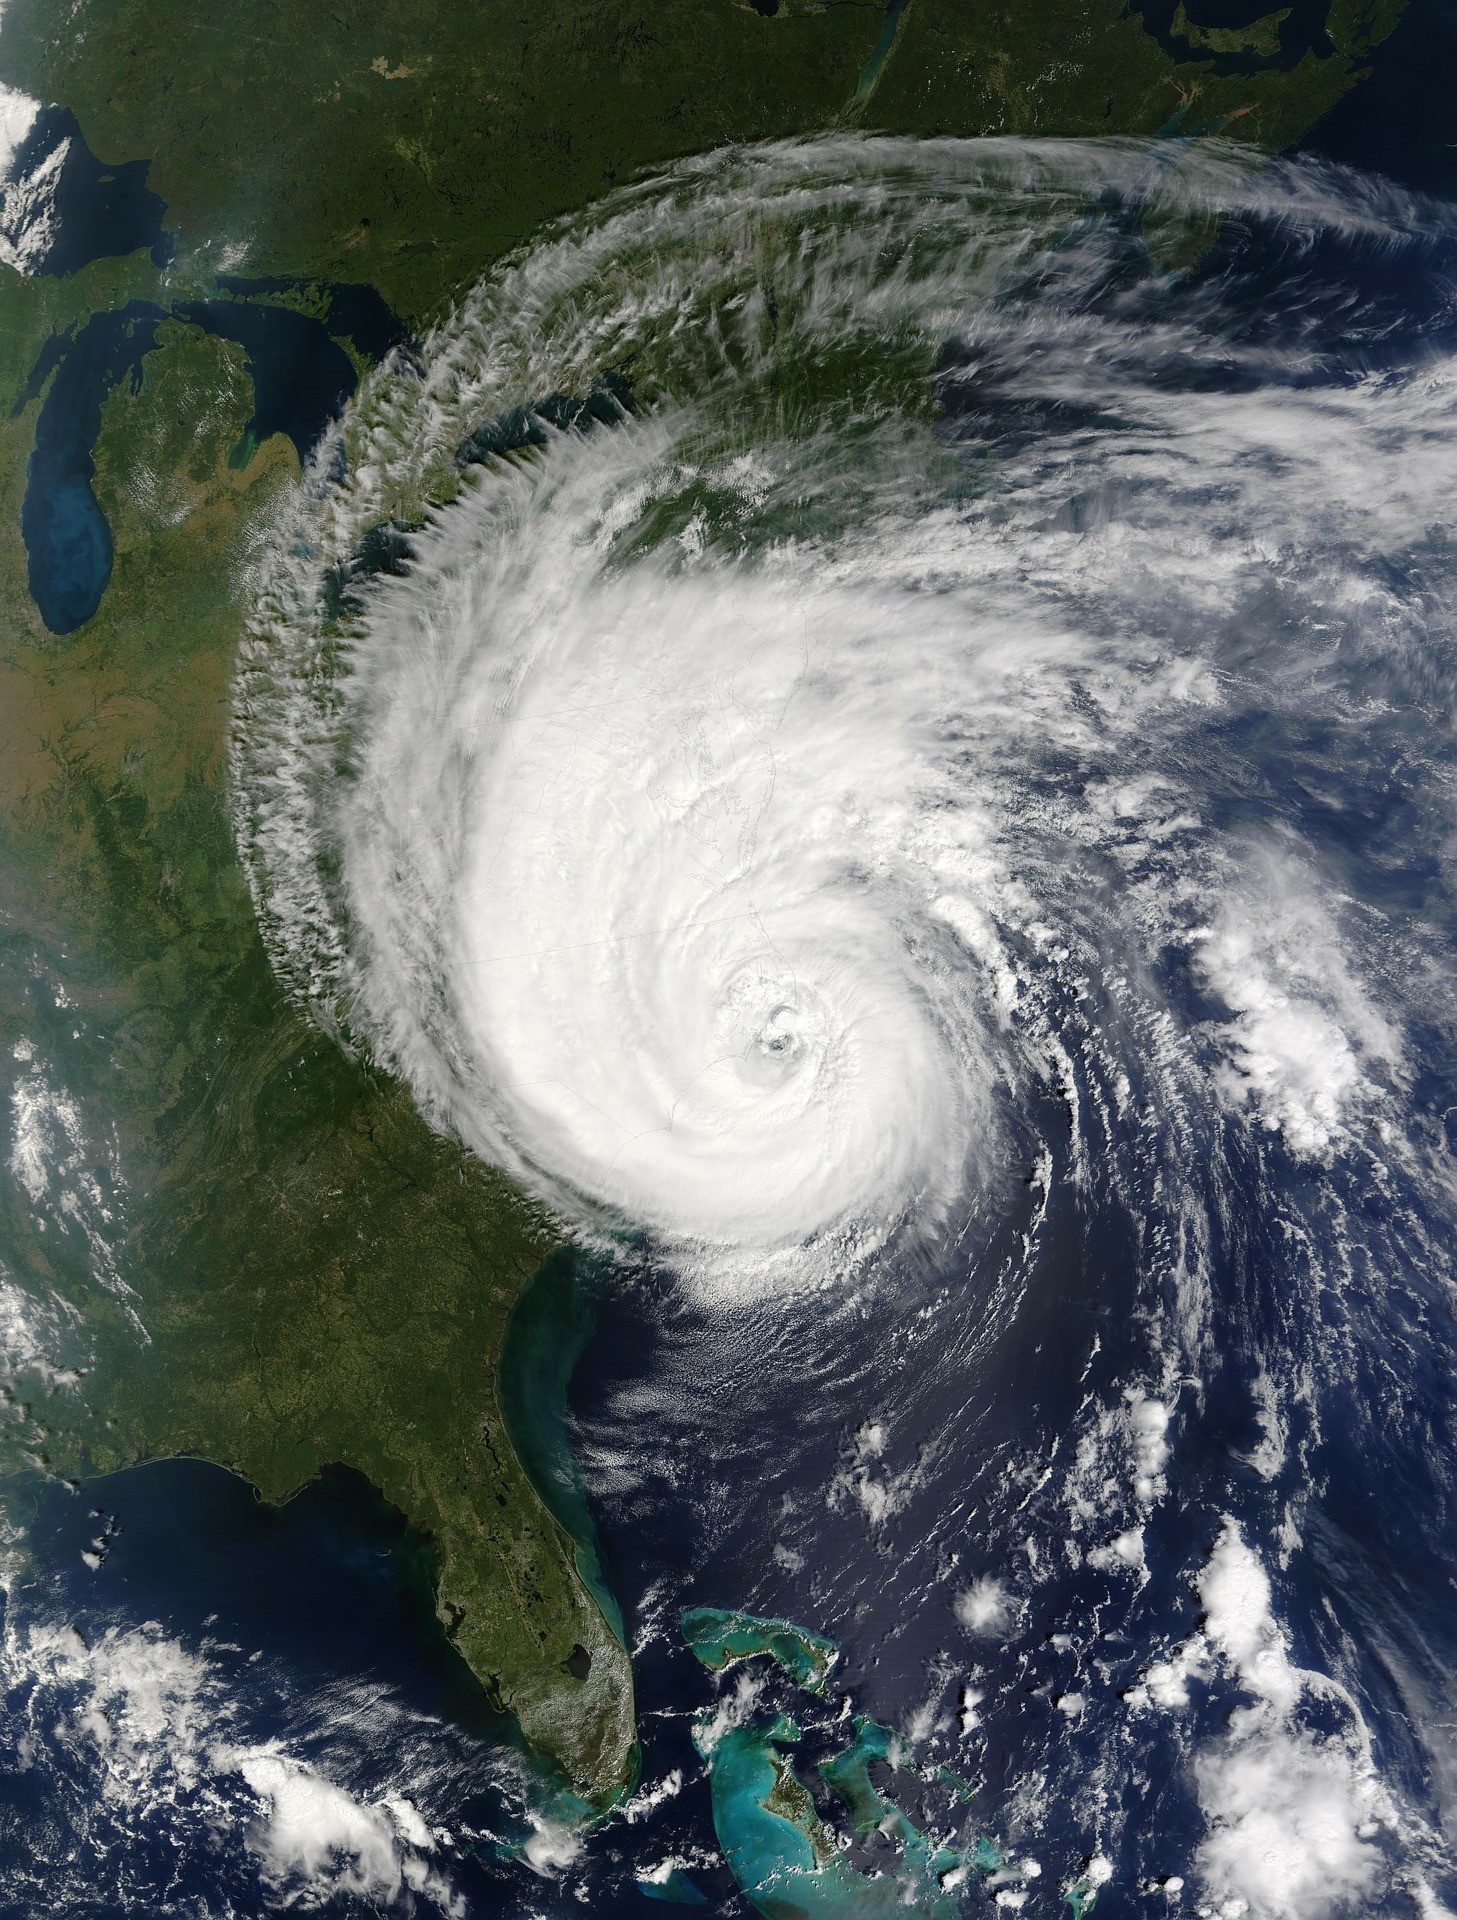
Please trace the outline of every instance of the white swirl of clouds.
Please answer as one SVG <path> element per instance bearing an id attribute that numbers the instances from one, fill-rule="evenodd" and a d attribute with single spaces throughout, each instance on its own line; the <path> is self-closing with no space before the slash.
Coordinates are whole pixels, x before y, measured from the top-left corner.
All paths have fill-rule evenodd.
<path id="1" fill-rule="evenodd" d="M 385 649 L 427 633 L 434 662 L 424 681 L 396 658 L 373 691 L 368 772 L 340 816 L 352 926 L 372 957 L 361 988 L 371 1026 L 483 1151 L 675 1239 L 757 1249 L 884 1231 L 911 1211 L 938 1220 L 967 1180 L 992 1129 L 981 975 L 953 928 L 956 891 L 980 860 L 985 827 L 941 767 L 938 663 L 948 624 L 972 612 L 840 557 L 838 579 L 817 555 L 767 556 L 759 566 L 638 564 L 615 576 L 594 563 L 594 524 L 628 484 L 648 485 L 673 450 L 651 427 L 625 448 L 604 436 L 468 511 L 390 605 Z M 439 967 L 438 1024 L 418 1021 L 418 969 Z"/>
<path id="2" fill-rule="evenodd" d="M 1302 349 L 1285 345 L 1275 385 L 1268 351 L 1222 333 L 1216 300 L 1130 315 L 1068 295 L 1107 270 L 1120 229 L 1096 211 L 1111 195 L 1154 225 L 1222 210 L 1392 246 L 1422 233 L 1420 207 L 1308 169 L 1255 174 L 1233 152 L 1104 144 L 912 143 L 839 139 L 699 160 L 565 225 L 489 278 L 421 348 L 368 382 L 344 430 L 349 478 L 305 500 L 263 588 L 238 683 L 238 827 L 274 960 L 323 1017 L 408 1080 L 427 1111 L 582 1229 L 647 1230 L 699 1268 L 837 1274 L 898 1234 L 941 1237 L 1001 1175 L 1029 1079 L 1063 1084 L 1045 982 L 1066 998 L 1137 990 L 1168 1028 L 1152 975 L 1178 950 L 1223 1015 L 1158 1042 L 1170 1075 L 1221 1052 L 1203 1082 L 1304 1156 L 1324 1156 L 1400 1070 L 1400 1032 L 1369 1004 L 1333 916 L 1277 979 L 1256 888 L 1227 878 L 1294 868 L 1308 856 L 1209 836 L 1197 743 L 1212 714 L 1308 694 L 1342 636 L 1398 647 L 1411 614 L 1371 581 L 1370 563 L 1421 538 L 1457 473 L 1447 366 L 1416 382 L 1300 383 Z M 610 369 L 632 382 L 635 416 L 457 475 L 453 451 L 481 421 L 554 392 L 585 393 Z M 320 575 L 382 520 L 421 521 L 407 575 L 380 579 L 337 619 L 319 599 Z M 1106 1062 L 1110 1098 L 1158 1063 L 1149 1053 Z M 1200 379 L 1248 360 L 1248 382 Z M 978 442 L 979 411 L 1004 429 Z"/>

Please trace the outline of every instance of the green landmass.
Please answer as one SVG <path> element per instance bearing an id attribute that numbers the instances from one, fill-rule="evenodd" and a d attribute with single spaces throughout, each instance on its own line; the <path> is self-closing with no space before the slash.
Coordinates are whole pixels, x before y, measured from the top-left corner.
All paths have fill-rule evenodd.
<path id="1" fill-rule="evenodd" d="M 684 1610 L 679 1619 L 685 1640 L 696 1656 L 710 1671 L 721 1671 L 742 1660 L 762 1655 L 772 1657 L 796 1685 L 811 1693 L 822 1694 L 839 1649 L 832 1640 L 787 1621 L 726 1609 L 699 1607 Z"/>
<path id="2" fill-rule="evenodd" d="M 1327 25 L 1335 53 L 1244 75 L 1215 72 L 1218 35 L 1174 60 L 1122 0 L 1038 0 L 1016 7 L 956 0 L 915 0 L 890 11 L 877 0 L 785 0 L 770 18 L 744 0 L 499 0 L 484 8 L 436 0 L 330 0 L 302 21 L 285 0 L 250 0 L 223 10 L 149 0 L 9 0 L 0 37 L 0 79 L 74 109 L 94 151 L 110 163 L 147 158 L 184 258 L 240 252 L 243 272 L 369 281 L 407 318 L 428 320 L 452 291 L 552 217 L 582 206 L 645 168 L 728 142 L 789 136 L 844 123 L 903 133 L 1104 135 L 1224 128 L 1269 149 L 1289 144 L 1359 79 L 1370 48 L 1394 27 L 1404 0 L 1333 0 Z M 1267 49 L 1283 10 L 1274 7 L 1239 42 Z"/>
<path id="3" fill-rule="evenodd" d="M 253 405 L 240 348 L 164 323 L 137 390 L 117 389 L 105 405 L 94 483 L 115 535 L 115 573 L 99 612 L 80 634 L 57 643 L 29 607 L 19 542 L 0 542 L 4 598 L 0 770 L 12 925 L 53 929 L 64 960 L 65 1022 L 93 1037 L 89 1091 L 115 1123 L 126 1189 L 116 1200 L 118 1267 L 131 1296 L 101 1285 L 78 1247 L 41 1230 L 25 1193 L 0 1193 L 5 1243 L 25 1249 L 25 1279 L 84 1308 L 90 1343 L 79 1391 L 57 1390 L 10 1431 L 12 1456 L 36 1455 L 56 1471 L 88 1476 L 157 1455 L 192 1454 L 232 1466 L 272 1502 L 284 1499 L 331 1461 L 356 1467 L 433 1540 L 441 1615 L 473 1670 L 581 1797 L 601 1802 L 630 1781 L 635 1763 L 630 1673 L 624 1651 L 574 1568 L 578 1545 L 543 1505 L 504 1434 L 495 1373 L 511 1306 L 554 1243 L 548 1224 L 504 1180 L 425 1126 L 402 1088 L 355 1065 L 290 1007 L 271 976 L 233 850 L 223 791 L 229 675 L 251 542 L 265 537 L 270 503 L 298 474 L 288 443 L 274 438 L 241 471 L 228 461 Z M 7 280 L 0 288 L 0 335 L 19 372 L 77 288 Z M 14 527 L 35 403 L 1 428 L 0 513 Z M 21 1045 L 33 1030 L 26 1005 L 0 1005 L 0 1044 Z"/>
<path id="4" fill-rule="evenodd" d="M 115 573 L 94 619 L 63 640 L 44 631 L 28 592 L 18 520 L 39 403 L 31 377 L 49 338 L 127 300 L 209 294 L 223 271 L 295 277 L 294 305 L 323 316 L 325 281 L 368 282 L 417 327 L 535 228 L 656 164 L 720 144 L 855 125 L 902 133 L 1148 134 L 1221 130 L 1270 151 L 1298 137 L 1355 82 L 1402 0 L 1333 0 L 1327 25 L 1336 52 L 1278 70 L 1279 10 L 1238 33 L 1198 29 L 1180 9 L 1167 50 L 1123 0 L 1038 0 L 1016 9 L 950 0 L 783 0 L 771 18 L 744 0 L 329 1 L 305 16 L 275 0 L 202 8 L 138 0 L 10 0 L 0 27 L 0 81 L 74 110 L 91 149 L 108 164 L 146 158 L 177 252 L 165 271 L 140 254 L 53 279 L 0 270 L 0 962 L 0 1044 L 64 1043 L 79 1096 L 106 1120 L 81 1171 L 109 1213 L 107 1249 L 13 1184 L 0 1191 L 0 1231 L 25 1289 L 60 1305 L 54 1366 L 11 1388 L 2 1457 L 80 1476 L 159 1456 L 190 1453 L 234 1467 L 269 1500 L 282 1500 L 331 1461 L 357 1467 L 434 1543 L 441 1617 L 473 1669 L 577 1794 L 600 1807 L 625 1787 L 635 1767 L 630 1667 L 594 1589 L 574 1505 L 543 1500 L 505 1430 L 498 1368 L 512 1305 L 554 1247 L 551 1227 L 511 1185 L 426 1128 L 401 1087 L 352 1063 L 289 1004 L 270 974 L 230 836 L 225 779 L 230 677 L 255 555 L 298 468 L 286 441 L 242 444 L 252 404 L 241 350 L 174 321 L 162 325 L 139 382 L 109 396 L 95 453 L 95 489 L 116 539 Z M 735 1633 L 822 1686 L 831 1644 L 778 1623 L 720 1614 L 699 1632 L 711 1665 L 737 1658 Z M 742 1752 L 748 1798 L 781 1827 L 805 1814 L 772 1733 Z M 1149 232 L 1171 264 L 1196 259 L 1210 233 Z"/>
<path id="5" fill-rule="evenodd" d="M 744 1894 L 768 1920 L 954 1920 L 962 1913 L 962 1893 L 972 1876 L 994 1873 L 1006 1864 L 1000 1850 L 981 1837 L 956 1845 L 921 1828 L 871 1783 L 871 1760 L 897 1766 L 898 1743 L 893 1733 L 862 1717 L 850 1746 L 818 1768 L 851 1813 L 851 1831 L 862 1838 L 879 1831 L 896 1846 L 892 1863 L 865 1872 L 842 1852 L 785 1752 L 803 1737 L 795 1720 L 784 1714 L 725 1727 L 707 1713 L 695 1723 L 694 1741 L 708 1768 L 715 1831 L 727 1862 Z"/>
<path id="6" fill-rule="evenodd" d="M 1217 34 L 1176 60 L 1146 29 L 1138 11 L 1119 0 L 1047 0 L 1029 7 L 970 7 L 965 0 L 909 0 L 892 53 L 865 109 L 865 119 L 895 131 L 1059 135 L 1222 133 L 1271 152 L 1292 144 L 1361 78 L 1372 48 L 1396 26 L 1405 0 L 1332 0 L 1325 26 L 1336 51 L 1323 59 L 1312 50 L 1287 71 L 1274 65 L 1252 73 L 1219 73 L 1212 55 L 1227 48 Z M 1271 48 L 1283 9 L 1276 9 L 1233 38 L 1257 53 Z"/>

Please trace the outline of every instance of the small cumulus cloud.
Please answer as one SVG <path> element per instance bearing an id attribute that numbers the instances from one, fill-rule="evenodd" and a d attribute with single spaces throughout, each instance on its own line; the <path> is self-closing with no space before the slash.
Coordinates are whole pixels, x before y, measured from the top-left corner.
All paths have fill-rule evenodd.
<path id="1" fill-rule="evenodd" d="M 998 1637 L 1005 1633 L 1012 1621 L 1014 1610 L 1012 1597 L 1002 1581 L 991 1575 L 982 1575 L 956 1597 L 954 1609 L 957 1620 L 972 1634 L 983 1637 Z"/>

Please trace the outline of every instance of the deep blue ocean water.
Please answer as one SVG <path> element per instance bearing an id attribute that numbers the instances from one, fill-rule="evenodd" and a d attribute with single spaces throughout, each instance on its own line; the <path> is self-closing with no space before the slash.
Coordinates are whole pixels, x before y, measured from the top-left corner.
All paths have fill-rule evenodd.
<path id="1" fill-rule="evenodd" d="M 112 1475 L 79 1490 L 40 1480 L 11 1489 L 9 1509 L 45 1547 L 26 1600 L 104 1649 L 108 1630 L 124 1622 L 134 1647 L 177 1642 L 203 1651 L 217 1691 L 199 1698 L 198 1724 L 210 1737 L 261 1746 L 284 1732 L 293 1755 L 325 1754 L 335 1779 L 344 1748 L 352 1755 L 351 1791 L 367 1801 L 396 1789 L 402 1760 L 415 1745 L 427 1744 L 460 1845 L 462 1883 L 487 1891 L 495 1879 L 492 1844 L 466 1837 L 478 1831 L 513 1838 L 520 1832 L 488 1758 L 510 1745 L 510 1726 L 494 1711 L 434 1619 L 430 1548 L 356 1474 L 331 1470 L 279 1510 L 265 1506 L 237 1477 L 205 1463 L 177 1459 Z M 47 1764 L 16 1765 L 13 1745 L 0 1784 L 0 1830 L 12 1851 L 0 1912 L 112 1914 L 196 1910 L 152 1901 L 182 1902 L 189 1882 L 212 1911 L 269 1912 L 274 1904 L 258 1888 L 257 1860 L 241 1842 L 241 1823 L 230 1832 L 215 1822 L 217 1787 L 205 1758 L 197 1768 L 143 1765 L 116 1820 L 76 1818 L 80 1796 L 93 1793 L 62 1714 L 53 1724 L 31 1710 L 47 1693 L 33 1678 L 5 1691 L 12 1728 L 26 1723 Z M 68 1830 L 64 1871 L 48 1872 L 43 1837 Z M 188 1678 L 163 1667 L 156 1684 L 175 1699 L 186 1693 Z M 377 1910 L 347 1896 L 328 1909 L 341 1913 Z M 134 1653 L 133 1677 L 145 1670 L 144 1658 Z"/>

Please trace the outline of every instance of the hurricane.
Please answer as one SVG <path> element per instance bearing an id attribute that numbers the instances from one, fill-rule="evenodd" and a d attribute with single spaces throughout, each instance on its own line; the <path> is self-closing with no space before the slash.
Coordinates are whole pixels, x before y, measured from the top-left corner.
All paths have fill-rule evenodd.
<path id="1" fill-rule="evenodd" d="M 236 828 L 275 968 L 340 1043 L 406 1081 L 431 1121 L 519 1180 L 579 1241 L 671 1278 L 661 1406 L 718 1406 L 727 1461 L 776 1375 L 811 1402 L 798 1468 L 762 1467 L 791 1509 L 811 1451 L 858 1546 L 818 1544 L 819 1602 L 885 1629 L 866 1687 L 930 1690 L 923 1739 L 979 1740 L 1007 1830 L 1047 1823 L 1048 1779 L 1077 1751 L 1087 1900 L 1114 1860 L 1153 1874 L 1161 1829 L 1215 1912 L 1437 1911 L 1453 1782 L 1442 1630 L 1409 1583 L 1417 1559 L 1450 1567 L 1451 1437 L 1434 1430 L 1452 1303 L 1454 593 L 1457 405 L 1450 210 L 1312 161 L 1261 162 L 1217 142 L 913 142 L 840 135 L 689 160 L 546 231 L 371 377 L 277 530 L 235 684 Z M 792 1581 L 815 1552 L 767 1520 L 749 1561 Z M 642 1398 L 597 1428 L 598 1460 L 627 1458 Z M 1030 1692 L 1046 1709 L 1036 1766 L 1018 1729 Z M 1134 1809 L 1182 1793 L 1194 1826 Z M 1073 1646 L 1076 1676 L 1038 1678 Z"/>

